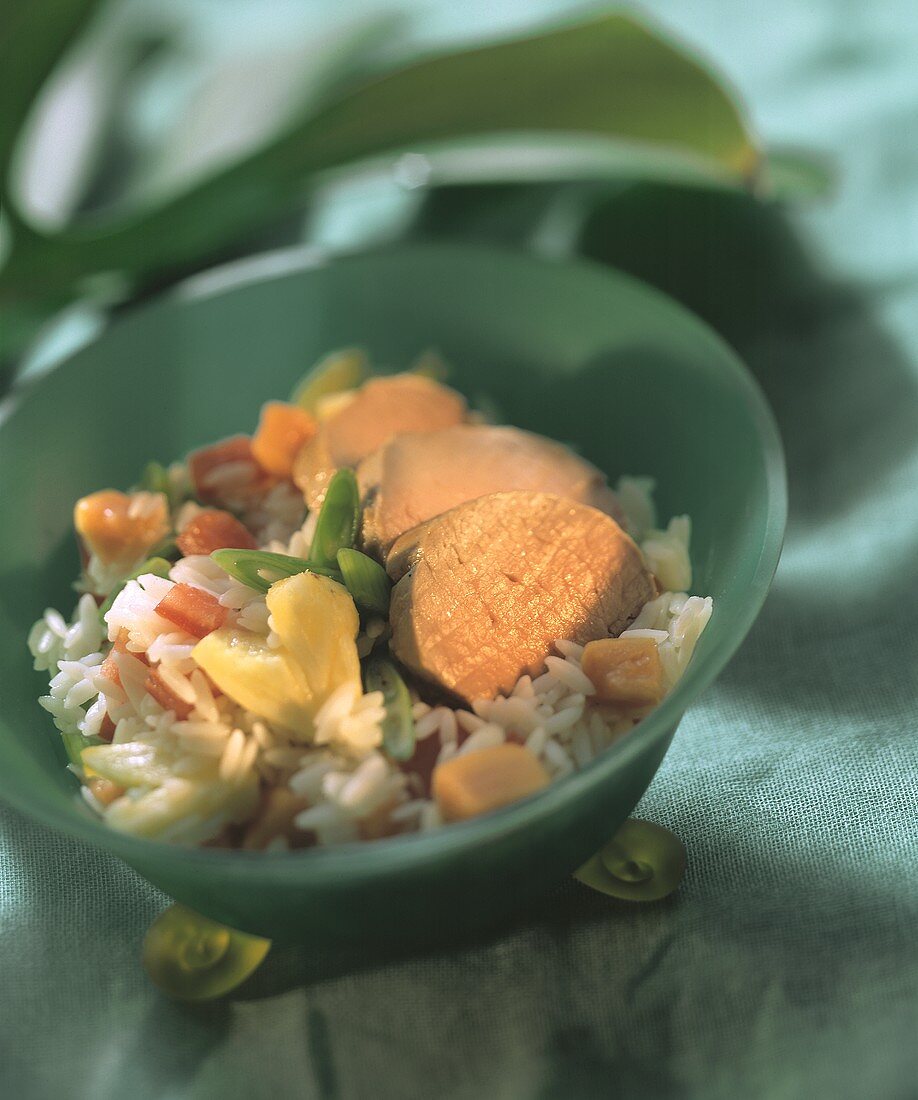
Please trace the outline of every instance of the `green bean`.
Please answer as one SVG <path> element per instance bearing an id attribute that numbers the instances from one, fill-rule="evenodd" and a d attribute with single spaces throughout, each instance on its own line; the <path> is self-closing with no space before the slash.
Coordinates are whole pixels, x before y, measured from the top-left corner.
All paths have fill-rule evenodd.
<path id="1" fill-rule="evenodd" d="M 264 594 L 268 592 L 273 581 L 265 579 L 260 572 L 264 570 L 280 575 L 274 579 L 297 575 L 304 572 L 310 572 L 325 576 L 342 583 L 342 577 L 339 569 L 322 566 L 313 561 L 265 551 L 233 549 L 222 549 L 212 552 L 211 557 L 225 572 L 247 586 Z"/>
<path id="2" fill-rule="evenodd" d="M 684 845 L 676 835 L 661 826 L 639 819 L 628 819 L 605 846 L 574 874 L 578 880 L 598 891 L 617 898 L 635 901 L 654 901 L 666 897 L 678 887 L 686 867 L 686 854 Z"/>
<path id="3" fill-rule="evenodd" d="M 309 554 L 309 559 L 326 568 L 336 567 L 338 551 L 343 548 L 351 548 L 355 540 L 359 515 L 359 494 L 355 475 L 350 469 L 342 469 L 337 471 L 330 481 L 319 515 Z"/>
<path id="4" fill-rule="evenodd" d="M 367 614 L 388 615 L 389 608 L 391 583 L 384 569 L 375 560 L 352 548 L 341 548 L 337 554 L 337 562 L 346 586 L 359 610 Z"/>
<path id="5" fill-rule="evenodd" d="M 172 563 L 161 556 L 156 556 L 147 559 L 118 585 L 109 595 L 99 608 L 99 616 L 104 620 L 104 616 L 111 608 L 115 600 L 129 581 L 135 580 L 142 575 L 151 573 L 162 578 L 168 578 Z"/>
<path id="6" fill-rule="evenodd" d="M 364 669 L 364 685 L 367 692 L 382 691 L 386 713 L 382 726 L 384 751 L 395 761 L 406 761 L 412 756 L 415 746 L 415 731 L 411 699 L 406 684 L 391 661 L 383 657 L 373 656 L 366 661 Z"/>

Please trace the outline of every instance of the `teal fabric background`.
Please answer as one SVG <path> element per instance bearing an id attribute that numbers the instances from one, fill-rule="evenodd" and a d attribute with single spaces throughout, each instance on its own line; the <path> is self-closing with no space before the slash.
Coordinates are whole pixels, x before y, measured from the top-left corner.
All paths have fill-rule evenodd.
<path id="1" fill-rule="evenodd" d="M 918 20 L 911 3 L 852 4 L 834 0 L 668 1 L 650 9 L 716 60 L 742 92 L 767 140 L 792 140 L 830 153 L 840 174 L 837 192 L 828 202 L 782 214 L 729 198 L 637 188 L 597 211 L 585 230 L 584 251 L 631 268 L 681 297 L 719 327 L 757 372 L 773 404 L 785 438 L 790 469 L 791 519 L 784 558 L 766 608 L 739 656 L 686 719 L 639 812 L 674 829 L 687 843 L 690 867 L 679 895 L 656 906 L 627 908 L 566 882 L 526 921 L 493 939 L 421 957 L 386 959 L 279 950 L 248 985 L 226 1001 L 196 1008 L 169 1003 L 147 983 L 137 959 L 143 932 L 166 901 L 120 864 L 0 808 L 0 1093 L 25 1098 L 222 1097 L 672 1098 L 908 1098 L 918 1096 L 918 741 L 916 737 L 918 541 Z"/>

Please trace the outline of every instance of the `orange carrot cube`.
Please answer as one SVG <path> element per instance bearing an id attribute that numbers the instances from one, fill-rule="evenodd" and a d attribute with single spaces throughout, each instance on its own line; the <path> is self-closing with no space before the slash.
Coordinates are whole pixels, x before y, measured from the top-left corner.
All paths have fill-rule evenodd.
<path id="1" fill-rule="evenodd" d="M 183 555 L 201 554 L 207 555 L 219 549 L 229 548 L 236 549 L 257 549 L 257 543 L 253 536 L 241 522 L 228 512 L 216 509 L 208 509 L 201 512 L 186 524 L 177 538 L 177 544 Z"/>
<path id="2" fill-rule="evenodd" d="M 157 605 L 155 612 L 195 637 L 201 638 L 224 625 L 228 612 L 211 593 L 184 583 L 177 583 Z"/>
<path id="3" fill-rule="evenodd" d="M 194 707 L 178 696 L 162 677 L 157 667 L 153 667 L 144 683 L 145 690 L 166 710 L 173 711 L 179 721 L 187 719 Z"/>
<path id="4" fill-rule="evenodd" d="M 316 431 L 316 422 L 310 414 L 300 407 L 281 402 L 273 401 L 264 405 L 257 430 L 252 440 L 251 449 L 254 457 L 264 470 L 278 478 L 287 479 L 291 477 L 294 460 L 304 444 L 310 440 Z"/>

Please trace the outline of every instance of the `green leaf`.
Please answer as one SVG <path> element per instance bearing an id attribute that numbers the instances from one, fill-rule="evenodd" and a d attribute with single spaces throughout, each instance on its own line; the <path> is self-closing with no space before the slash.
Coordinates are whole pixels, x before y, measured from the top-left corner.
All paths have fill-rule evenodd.
<path id="1" fill-rule="evenodd" d="M 0 0 L 0 156 L 0 190 L 5 186 L 11 154 L 23 123 L 39 91 L 56 64 L 99 6 L 99 0 Z"/>
<path id="2" fill-rule="evenodd" d="M 780 200 L 821 199 L 831 193 L 835 183 L 835 174 L 828 158 L 804 151 L 778 148 L 768 151 L 763 171 L 760 191 L 765 197 Z"/>
<path id="3" fill-rule="evenodd" d="M 718 81 L 683 49 L 626 15 L 614 14 L 529 36 L 428 58 L 352 88 L 318 112 L 299 119 L 265 146 L 168 202 L 120 224 L 83 224 L 49 239 L 33 239 L 14 267 L 21 285 L 39 286 L 112 269 L 141 275 L 198 262 L 224 244 L 254 229 L 301 199 L 304 180 L 319 173 L 384 154 L 439 147 L 448 142 L 499 134 L 502 141 L 516 134 L 597 139 L 646 158 L 648 172 L 660 152 L 667 166 L 675 160 L 714 182 L 741 185 L 754 179 L 761 158 L 740 112 Z"/>
<path id="4" fill-rule="evenodd" d="M 665 146 L 709 162 L 713 173 L 748 178 L 755 172 L 759 154 L 737 107 L 709 71 L 679 47 L 626 14 L 612 14 L 539 34 L 428 59 L 383 77 L 355 91 L 317 117 L 309 128 L 308 159 L 327 168 L 388 150 L 494 133 L 566 134 L 599 137 L 614 141 Z"/>

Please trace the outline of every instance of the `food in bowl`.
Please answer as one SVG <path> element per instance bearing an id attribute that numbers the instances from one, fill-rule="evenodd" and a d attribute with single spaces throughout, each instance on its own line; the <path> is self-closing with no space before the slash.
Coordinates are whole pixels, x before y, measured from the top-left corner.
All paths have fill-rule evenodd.
<path id="1" fill-rule="evenodd" d="M 49 609 L 28 636 L 36 668 L 50 674 L 49 692 L 39 700 L 60 731 L 85 802 L 113 828 L 161 841 L 280 851 L 427 830 L 504 807 L 585 766 L 647 716 L 681 677 L 712 611 L 712 599 L 690 594 L 689 519 L 682 515 L 657 528 L 649 479 L 622 477 L 613 492 L 600 471 L 562 444 L 514 427 L 490 424 L 430 371 L 431 359 L 402 374 L 372 376 L 362 354 L 350 350 L 329 355 L 287 402 L 266 403 L 254 434 L 220 441 L 167 468 L 151 462 L 139 486 L 127 492 L 102 488 L 77 502 L 73 516 L 83 561 L 77 606 L 70 620 Z"/>

